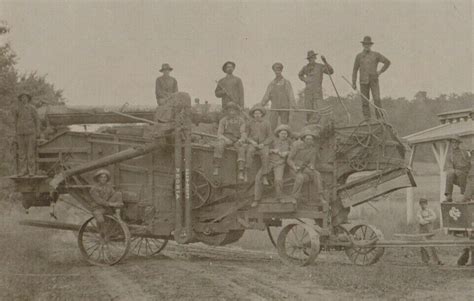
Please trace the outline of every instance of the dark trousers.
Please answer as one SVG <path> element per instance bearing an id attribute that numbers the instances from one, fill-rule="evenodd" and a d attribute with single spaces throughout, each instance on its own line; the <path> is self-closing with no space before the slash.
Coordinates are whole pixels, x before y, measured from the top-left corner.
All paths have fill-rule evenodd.
<path id="1" fill-rule="evenodd" d="M 289 114 L 288 110 L 287 112 L 279 111 L 281 112 L 271 111 L 273 112 L 269 112 L 269 119 L 271 126 L 272 129 L 274 130 L 278 125 L 278 119 L 280 119 L 280 123 L 283 124 L 289 124 Z"/>
<path id="2" fill-rule="evenodd" d="M 466 182 L 466 186 L 463 198 L 463 202 L 469 202 L 470 200 L 474 200 L 474 173 L 471 172 L 467 178 Z"/>
<path id="3" fill-rule="evenodd" d="M 454 184 L 460 187 L 461 194 L 464 194 L 466 186 L 467 176 L 467 172 L 463 170 L 457 169 L 455 169 L 447 172 L 445 196 L 449 198 L 452 196 L 453 188 Z"/>
<path id="4" fill-rule="evenodd" d="M 360 88 L 361 92 L 367 99 L 362 98 L 362 111 L 365 119 L 370 119 L 371 117 L 370 104 L 369 106 L 370 93 L 371 91 L 374 103 L 377 107 L 382 108 L 380 96 L 380 91 L 379 82 L 376 78 L 370 80 L 368 84 L 360 84 Z M 376 118 L 379 119 L 382 117 L 382 113 L 376 109 L 375 112 Z"/>
<path id="5" fill-rule="evenodd" d="M 305 89 L 304 92 L 304 107 L 305 109 L 314 110 L 318 110 L 318 109 L 321 105 L 322 99 L 323 101 L 322 91 L 320 91 L 309 89 Z M 317 114 L 313 112 L 307 112 L 306 115 L 306 121 L 309 122 L 313 122 L 318 123 L 320 118 L 321 117 Z"/>
<path id="6" fill-rule="evenodd" d="M 36 134 L 29 134 L 27 135 L 17 135 L 18 151 L 18 173 L 21 175 L 28 175 L 26 174 L 34 175 L 36 172 Z"/>

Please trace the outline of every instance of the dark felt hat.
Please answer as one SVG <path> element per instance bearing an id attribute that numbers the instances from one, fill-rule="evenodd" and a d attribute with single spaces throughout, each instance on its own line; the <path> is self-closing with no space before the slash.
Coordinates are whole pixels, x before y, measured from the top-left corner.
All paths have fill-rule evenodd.
<path id="1" fill-rule="evenodd" d="M 459 135 L 454 135 L 450 137 L 449 140 L 458 141 L 456 142 L 462 143 L 462 141 Z"/>
<path id="2" fill-rule="evenodd" d="M 313 50 L 311 50 L 307 52 L 307 59 L 309 59 L 313 57 L 317 56 L 317 52 L 316 54 Z"/>
<path id="3" fill-rule="evenodd" d="M 169 64 L 165 63 L 164 63 L 159 71 L 162 72 L 166 70 L 168 70 L 172 71 L 173 69 Z"/>
<path id="4" fill-rule="evenodd" d="M 226 72 L 226 70 L 225 70 L 227 65 L 230 64 L 232 65 L 235 70 L 236 65 L 235 63 L 231 61 L 228 61 L 224 63 L 222 67 L 223 72 Z"/>
<path id="5" fill-rule="evenodd" d="M 30 101 L 32 100 L 32 96 L 30 94 L 26 93 L 22 93 L 18 95 L 17 99 L 20 100 L 21 100 L 22 97 L 25 96 L 29 99 L 27 100 Z"/>
<path id="6" fill-rule="evenodd" d="M 372 41 L 371 37 L 369 36 L 365 36 L 361 42 L 363 44 L 370 44 L 370 45 L 374 44 Z"/>

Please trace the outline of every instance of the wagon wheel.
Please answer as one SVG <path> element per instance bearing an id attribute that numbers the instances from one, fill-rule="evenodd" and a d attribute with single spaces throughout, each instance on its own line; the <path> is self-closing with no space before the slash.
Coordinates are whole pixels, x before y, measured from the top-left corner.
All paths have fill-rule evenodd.
<path id="1" fill-rule="evenodd" d="M 127 254 L 130 248 L 130 233 L 127 225 L 115 216 L 105 215 L 103 225 L 99 228 L 96 220 L 93 216 L 85 222 L 80 228 L 78 236 L 78 243 L 80 251 L 84 258 L 91 264 L 101 266 L 114 265 L 124 258 Z"/>
<path id="2" fill-rule="evenodd" d="M 368 148 L 372 142 L 372 141 L 381 142 L 383 138 L 385 128 L 383 124 L 378 120 L 376 125 L 369 123 L 370 120 L 363 120 L 354 131 L 352 135 L 356 140 L 359 145 L 365 148 Z M 362 127 L 367 127 L 367 131 L 362 131 Z"/>
<path id="3" fill-rule="evenodd" d="M 168 239 L 163 239 L 144 237 L 132 237 L 131 242 L 131 251 L 136 255 L 145 257 L 149 257 L 157 254 L 163 250 L 168 243 Z"/>
<path id="4" fill-rule="evenodd" d="M 278 237 L 277 244 L 277 250 L 279 255 L 283 262 L 294 265 L 303 266 L 311 264 L 316 258 L 320 250 L 319 234 L 314 229 L 307 225 L 296 223 L 287 225 L 283 228 Z"/>
<path id="5" fill-rule="evenodd" d="M 372 244 L 366 247 L 357 246 L 346 247 L 345 252 L 348 257 L 354 264 L 363 266 L 368 265 L 374 264 L 381 258 L 384 253 L 384 248 L 380 247 L 374 247 Z M 349 230 L 350 235 L 350 239 L 355 243 L 359 243 L 363 244 L 365 242 L 369 243 L 371 241 L 383 239 L 383 235 L 381 231 L 370 225 L 361 224 L 355 226 Z"/>
<path id="6" fill-rule="evenodd" d="M 191 193 L 193 206 L 193 210 L 199 208 L 205 204 L 210 198 L 212 191 L 212 187 L 210 183 L 204 175 L 199 171 L 193 170 L 191 177 Z"/>
<path id="7" fill-rule="evenodd" d="M 352 169 L 356 171 L 362 171 L 366 169 L 368 162 L 364 158 L 358 157 L 354 157 L 349 161 L 349 165 L 351 168 Z"/>

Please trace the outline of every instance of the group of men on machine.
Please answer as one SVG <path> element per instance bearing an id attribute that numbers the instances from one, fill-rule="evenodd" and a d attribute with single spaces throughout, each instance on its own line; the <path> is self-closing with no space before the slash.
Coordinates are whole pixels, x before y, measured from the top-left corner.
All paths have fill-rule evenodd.
<path id="1" fill-rule="evenodd" d="M 359 73 L 360 90 L 363 95 L 362 102 L 362 108 L 365 119 L 371 119 L 371 114 L 369 102 L 371 92 L 374 104 L 377 108 L 381 108 L 379 76 L 389 68 L 390 62 L 386 57 L 379 53 L 371 50 L 373 43 L 370 36 L 366 36 L 361 42 L 364 50 L 355 57 L 352 78 L 353 89 L 357 88 L 356 82 Z M 330 75 L 334 73 L 334 69 L 327 61 L 325 57 L 321 56 L 323 64 L 316 62 L 317 53 L 310 49 L 307 54 L 308 63 L 301 70 L 298 74 L 299 79 L 305 83 L 304 96 L 304 109 L 308 110 L 306 118 L 308 122 L 314 121 L 315 115 L 311 110 L 316 111 L 321 108 L 323 99 L 322 84 L 324 74 Z M 271 113 L 269 118 L 273 129 L 277 126 L 279 118 L 282 124 L 288 124 L 290 110 L 296 107 L 294 94 L 290 81 L 284 78 L 282 74 L 284 64 L 276 63 L 271 66 L 276 76 L 269 84 L 260 104 L 264 106 L 271 101 Z M 233 74 L 236 65 L 232 60 L 223 64 L 222 70 L 227 75 L 218 81 L 215 91 L 215 96 L 222 99 L 222 109 L 232 102 L 244 109 L 244 88 L 242 80 Z M 164 74 L 156 79 L 155 94 L 159 106 L 170 96 L 178 91 L 177 80 L 169 75 L 173 68 L 168 64 L 163 64 L 160 71 Z M 377 118 L 381 118 L 380 110 L 375 110 Z M 379 63 L 383 64 L 382 68 L 378 70 Z"/>

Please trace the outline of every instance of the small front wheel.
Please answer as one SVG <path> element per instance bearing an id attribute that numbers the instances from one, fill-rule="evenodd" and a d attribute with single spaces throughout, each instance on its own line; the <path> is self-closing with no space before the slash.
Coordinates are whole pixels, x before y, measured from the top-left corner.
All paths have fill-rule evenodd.
<path id="1" fill-rule="evenodd" d="M 107 266 L 116 264 L 122 260 L 127 254 L 130 248 L 131 236 L 127 225 L 121 220 L 115 216 L 105 215 L 103 224 L 99 225 L 94 217 L 92 217 L 85 222 L 80 228 L 78 236 L 78 243 L 80 251 L 85 260 L 94 265 L 101 266 Z"/>

